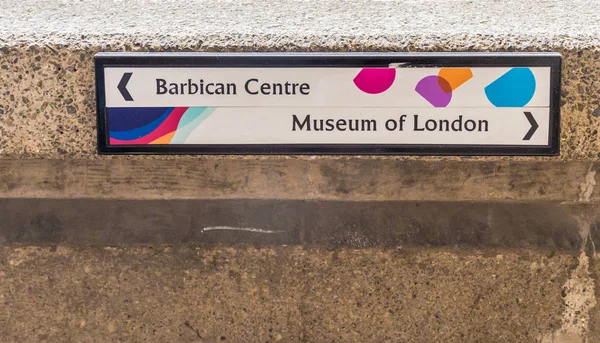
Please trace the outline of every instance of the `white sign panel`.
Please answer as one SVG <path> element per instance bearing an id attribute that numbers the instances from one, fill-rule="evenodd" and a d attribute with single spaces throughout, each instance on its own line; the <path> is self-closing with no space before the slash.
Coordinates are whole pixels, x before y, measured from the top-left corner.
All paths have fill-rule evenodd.
<path id="1" fill-rule="evenodd" d="M 525 54 L 246 54 L 126 54 L 100 53 L 96 57 L 99 123 L 99 149 L 105 153 L 192 153 L 363 154 L 552 155 L 558 153 L 558 97 L 560 93 L 560 55 L 551 53 Z"/>

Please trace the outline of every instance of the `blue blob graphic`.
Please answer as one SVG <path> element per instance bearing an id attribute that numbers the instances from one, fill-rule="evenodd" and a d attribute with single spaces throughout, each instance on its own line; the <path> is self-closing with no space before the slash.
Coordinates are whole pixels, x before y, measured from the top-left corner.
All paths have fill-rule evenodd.
<path id="1" fill-rule="evenodd" d="M 137 139 L 146 135 L 153 131 L 161 124 L 165 121 L 170 114 L 174 108 L 169 108 L 158 118 L 146 125 L 133 129 L 125 131 L 110 131 L 110 137 L 121 140 L 132 140 Z"/>
<path id="2" fill-rule="evenodd" d="M 173 110 L 168 108 L 159 108 L 152 107 L 148 108 L 107 108 L 108 116 L 108 122 L 110 131 L 125 131 L 141 127 L 149 124 L 164 115 L 166 111 Z"/>
<path id="3" fill-rule="evenodd" d="M 485 88 L 485 92 L 488 99 L 495 107 L 524 107 L 532 98 L 535 92 L 536 86 L 535 78 L 533 72 L 528 68 L 513 68 L 490 84 Z"/>

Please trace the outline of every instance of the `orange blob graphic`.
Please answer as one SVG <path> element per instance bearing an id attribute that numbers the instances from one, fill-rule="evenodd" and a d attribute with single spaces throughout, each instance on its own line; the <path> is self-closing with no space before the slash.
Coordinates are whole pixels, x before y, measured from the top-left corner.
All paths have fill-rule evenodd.
<path id="1" fill-rule="evenodd" d="M 450 93 L 454 90 L 473 77 L 472 71 L 468 68 L 441 68 L 438 75 L 439 85 L 442 90 L 447 93 Z"/>

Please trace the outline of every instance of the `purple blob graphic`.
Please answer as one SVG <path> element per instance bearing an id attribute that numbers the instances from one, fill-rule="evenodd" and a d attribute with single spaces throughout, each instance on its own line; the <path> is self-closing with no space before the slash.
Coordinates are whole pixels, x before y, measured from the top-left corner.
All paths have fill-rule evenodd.
<path id="1" fill-rule="evenodd" d="M 451 89 L 449 83 L 444 79 L 436 75 L 424 77 L 417 85 L 415 91 L 421 95 L 421 96 L 435 107 L 446 107 L 452 99 L 452 92 L 447 93 L 444 89 Z"/>

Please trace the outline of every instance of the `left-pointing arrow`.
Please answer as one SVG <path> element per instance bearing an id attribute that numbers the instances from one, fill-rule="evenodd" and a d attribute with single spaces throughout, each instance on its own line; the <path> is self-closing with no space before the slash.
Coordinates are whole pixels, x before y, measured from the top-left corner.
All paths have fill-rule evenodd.
<path id="1" fill-rule="evenodd" d="M 132 76 L 132 73 L 124 73 L 117 87 L 120 92 L 125 100 L 128 101 L 133 101 L 133 99 L 126 87 L 129 81 Z"/>

